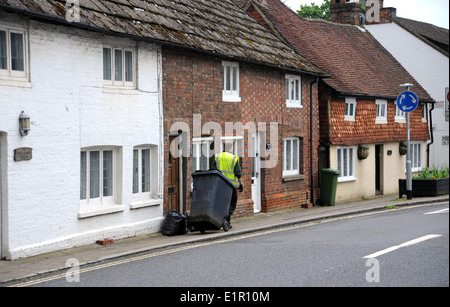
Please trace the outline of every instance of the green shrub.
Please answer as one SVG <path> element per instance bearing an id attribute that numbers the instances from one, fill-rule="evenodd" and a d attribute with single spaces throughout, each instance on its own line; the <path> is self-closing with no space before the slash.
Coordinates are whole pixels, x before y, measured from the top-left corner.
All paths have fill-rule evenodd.
<path id="1" fill-rule="evenodd" d="M 420 173 L 413 177 L 413 179 L 440 179 L 449 178 L 449 167 L 442 168 L 438 169 L 434 168 L 430 169 L 426 166 Z"/>

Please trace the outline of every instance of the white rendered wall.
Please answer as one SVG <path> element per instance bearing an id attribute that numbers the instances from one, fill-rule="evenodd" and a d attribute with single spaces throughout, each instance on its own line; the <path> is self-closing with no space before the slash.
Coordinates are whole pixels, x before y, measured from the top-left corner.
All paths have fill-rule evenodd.
<path id="1" fill-rule="evenodd" d="M 367 25 L 366 27 L 369 31 L 403 66 L 425 89 L 436 102 L 433 112 L 433 127 L 434 143 L 430 149 L 430 167 L 449 166 L 449 144 L 443 145 L 443 137 L 449 137 L 449 123 L 445 122 L 444 105 L 445 88 L 449 86 L 449 58 L 394 23 L 389 24 Z"/>
<path id="2" fill-rule="evenodd" d="M 162 117 L 158 92 L 158 67 L 160 50 L 158 46 L 146 43 L 138 43 L 73 28 L 50 25 L 9 16 L 0 12 L 1 22 L 19 25 L 28 30 L 30 82 L 16 83 L 0 80 L 0 128 L 2 185 L 2 256 L 12 259 L 93 243 L 97 240 L 107 238 L 122 238 L 159 231 L 163 217 L 162 193 L 163 189 L 162 170 L 161 122 Z M 118 151 L 115 184 L 116 206 L 117 212 L 81 218 L 83 209 L 80 205 L 80 149 L 92 146 L 114 146 Z M 104 41 L 125 44 L 135 44 L 138 58 L 138 89 L 122 91 L 105 89 L 103 85 L 103 65 L 102 50 Z M 156 150 L 152 168 L 153 201 L 147 206 L 133 207 L 132 184 L 133 148 L 140 145 L 150 145 Z M 18 129 L 18 118 L 22 110 L 30 116 L 32 122 L 30 135 L 21 138 Z M 28 147 L 33 149 L 33 158 L 29 161 L 14 162 L 14 148 Z"/>

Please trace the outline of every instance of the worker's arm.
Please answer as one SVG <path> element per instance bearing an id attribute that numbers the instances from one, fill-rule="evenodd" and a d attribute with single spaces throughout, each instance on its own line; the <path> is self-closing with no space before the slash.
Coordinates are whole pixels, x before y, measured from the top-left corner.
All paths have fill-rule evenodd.
<path id="1" fill-rule="evenodd" d="M 233 171 L 234 173 L 234 174 L 238 179 L 239 184 L 242 185 L 241 176 L 242 178 L 242 172 L 241 168 L 240 163 L 238 160 L 235 166 Z"/>

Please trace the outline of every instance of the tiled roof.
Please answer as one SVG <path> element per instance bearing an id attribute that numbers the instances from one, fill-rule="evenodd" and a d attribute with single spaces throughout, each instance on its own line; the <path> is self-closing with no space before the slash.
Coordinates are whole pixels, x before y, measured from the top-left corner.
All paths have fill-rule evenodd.
<path id="1" fill-rule="evenodd" d="M 253 0 L 253 5 L 258 7 L 272 23 L 274 30 L 280 32 L 297 51 L 311 61 L 331 74 L 331 78 L 324 79 L 325 83 L 340 94 L 390 98 L 396 98 L 404 89 L 400 88 L 399 84 L 410 83 L 414 85 L 413 89 L 422 101 L 432 101 L 431 97 L 422 87 L 380 43 L 367 31 L 357 26 L 334 23 L 322 20 L 302 18 L 290 9 L 279 0 Z M 242 5 L 245 0 L 236 0 Z"/>
<path id="2" fill-rule="evenodd" d="M 74 26 L 81 26 L 91 30 L 105 32 L 110 34 L 131 36 L 135 38 L 170 44 L 203 52 L 211 53 L 230 58 L 299 71 L 321 74 L 326 73 L 298 54 L 244 12 L 231 0 L 79 0 L 80 6 L 80 22 L 72 23 L 67 23 L 65 19 L 66 13 L 66 0 L 0 0 L 0 9 L 4 9 L 33 16 L 33 17 Z"/>
<path id="3" fill-rule="evenodd" d="M 429 44 L 449 57 L 449 30 L 444 28 L 438 27 L 431 24 L 413 20 L 404 18 L 396 17 L 393 21 L 417 37 L 424 40 Z"/>

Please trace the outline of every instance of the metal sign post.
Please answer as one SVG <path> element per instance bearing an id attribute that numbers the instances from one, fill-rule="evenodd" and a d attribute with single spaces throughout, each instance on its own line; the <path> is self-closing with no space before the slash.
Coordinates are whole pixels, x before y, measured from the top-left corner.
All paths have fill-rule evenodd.
<path id="1" fill-rule="evenodd" d="M 414 111 L 417 107 L 419 103 L 419 100 L 416 94 L 410 91 L 410 88 L 414 85 L 410 84 L 403 84 L 399 87 L 406 87 L 407 91 L 400 94 L 397 99 L 397 106 L 402 111 L 406 113 L 407 129 L 407 151 L 406 162 L 407 180 L 406 189 L 407 199 L 410 200 L 412 199 L 412 171 L 411 158 L 410 135 L 410 112 Z"/>

